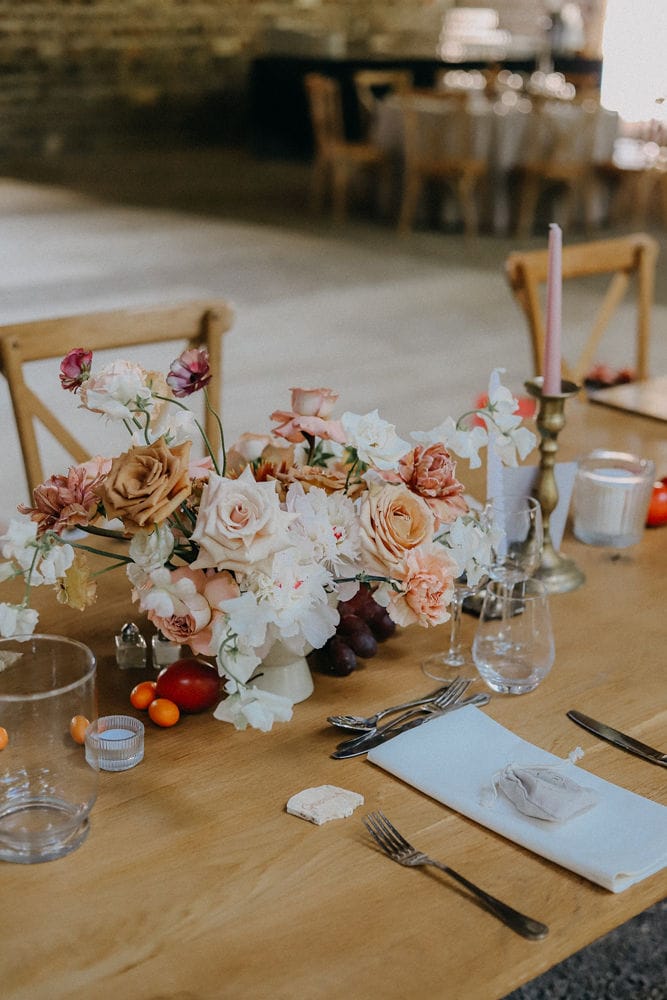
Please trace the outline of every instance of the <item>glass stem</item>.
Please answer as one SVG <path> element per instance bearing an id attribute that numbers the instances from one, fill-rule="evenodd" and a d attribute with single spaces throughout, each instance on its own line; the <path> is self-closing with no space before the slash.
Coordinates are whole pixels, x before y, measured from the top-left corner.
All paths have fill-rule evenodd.
<path id="1" fill-rule="evenodd" d="M 463 595 L 462 591 L 456 586 L 451 605 L 450 632 L 449 648 L 444 661 L 447 665 L 454 666 L 461 666 L 465 661 L 461 651 L 460 629 Z"/>

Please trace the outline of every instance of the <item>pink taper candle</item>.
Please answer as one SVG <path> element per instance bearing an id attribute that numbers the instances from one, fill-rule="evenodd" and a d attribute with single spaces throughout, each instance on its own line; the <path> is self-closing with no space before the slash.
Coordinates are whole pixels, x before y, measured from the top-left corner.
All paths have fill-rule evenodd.
<path id="1" fill-rule="evenodd" d="M 552 223 L 549 227 L 547 289 L 546 311 L 547 310 L 542 393 L 545 395 L 555 395 L 561 392 L 561 334 L 562 284 L 562 232 L 558 224 Z"/>

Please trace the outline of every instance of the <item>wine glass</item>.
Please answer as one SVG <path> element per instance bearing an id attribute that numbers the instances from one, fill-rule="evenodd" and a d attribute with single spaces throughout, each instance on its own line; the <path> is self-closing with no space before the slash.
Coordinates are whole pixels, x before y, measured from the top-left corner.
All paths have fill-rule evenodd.
<path id="1" fill-rule="evenodd" d="M 508 586 L 504 581 L 492 581 L 488 583 L 472 648 L 473 660 L 481 678 L 490 689 L 499 693 L 520 694 L 532 691 L 550 671 L 555 658 L 555 649 L 546 587 L 539 580 L 525 579 Z M 502 607 L 502 613 L 497 609 L 500 602 Z"/>
<path id="2" fill-rule="evenodd" d="M 473 584 L 469 583 L 465 572 L 454 583 L 454 592 L 450 606 L 450 624 L 449 645 L 447 651 L 434 654 L 426 658 L 422 663 L 422 670 L 425 675 L 438 681 L 450 682 L 461 675 L 460 668 L 468 664 L 473 665 L 471 661 L 463 651 L 460 633 L 461 617 L 463 603 L 466 598 L 477 593 L 483 585 L 483 581 Z"/>
<path id="3" fill-rule="evenodd" d="M 491 578 L 509 587 L 532 576 L 539 566 L 543 540 L 543 528 L 540 504 L 536 498 L 526 495 L 504 495 L 488 500 L 484 514 L 489 525 L 492 537 L 492 553 L 488 573 Z"/>

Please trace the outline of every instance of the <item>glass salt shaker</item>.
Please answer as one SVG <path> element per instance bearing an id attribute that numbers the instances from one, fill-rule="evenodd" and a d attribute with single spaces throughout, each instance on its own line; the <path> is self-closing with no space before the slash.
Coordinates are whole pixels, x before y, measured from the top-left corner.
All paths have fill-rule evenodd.
<path id="1" fill-rule="evenodd" d="M 181 653 L 182 649 L 181 645 L 173 642 L 158 631 L 152 637 L 151 641 L 153 665 L 154 669 L 159 670 L 181 658 Z"/>
<path id="2" fill-rule="evenodd" d="M 147 655 L 147 645 L 137 625 L 132 622 L 127 622 L 121 629 L 120 633 L 115 636 L 116 654 L 116 662 L 120 669 L 141 669 L 146 667 Z"/>

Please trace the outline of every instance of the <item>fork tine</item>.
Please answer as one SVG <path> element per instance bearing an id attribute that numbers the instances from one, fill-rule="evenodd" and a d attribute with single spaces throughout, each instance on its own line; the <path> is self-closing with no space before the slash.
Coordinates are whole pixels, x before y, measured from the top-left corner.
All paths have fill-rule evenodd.
<path id="1" fill-rule="evenodd" d="M 378 812 L 379 819 L 387 835 L 395 845 L 395 850 L 401 851 L 406 850 L 415 850 L 412 846 L 399 832 L 382 812 Z"/>
<path id="2" fill-rule="evenodd" d="M 370 814 L 363 818 L 364 824 L 369 833 L 384 853 L 389 854 L 388 846 L 384 841 L 378 827 L 376 827 L 376 814 Z"/>

